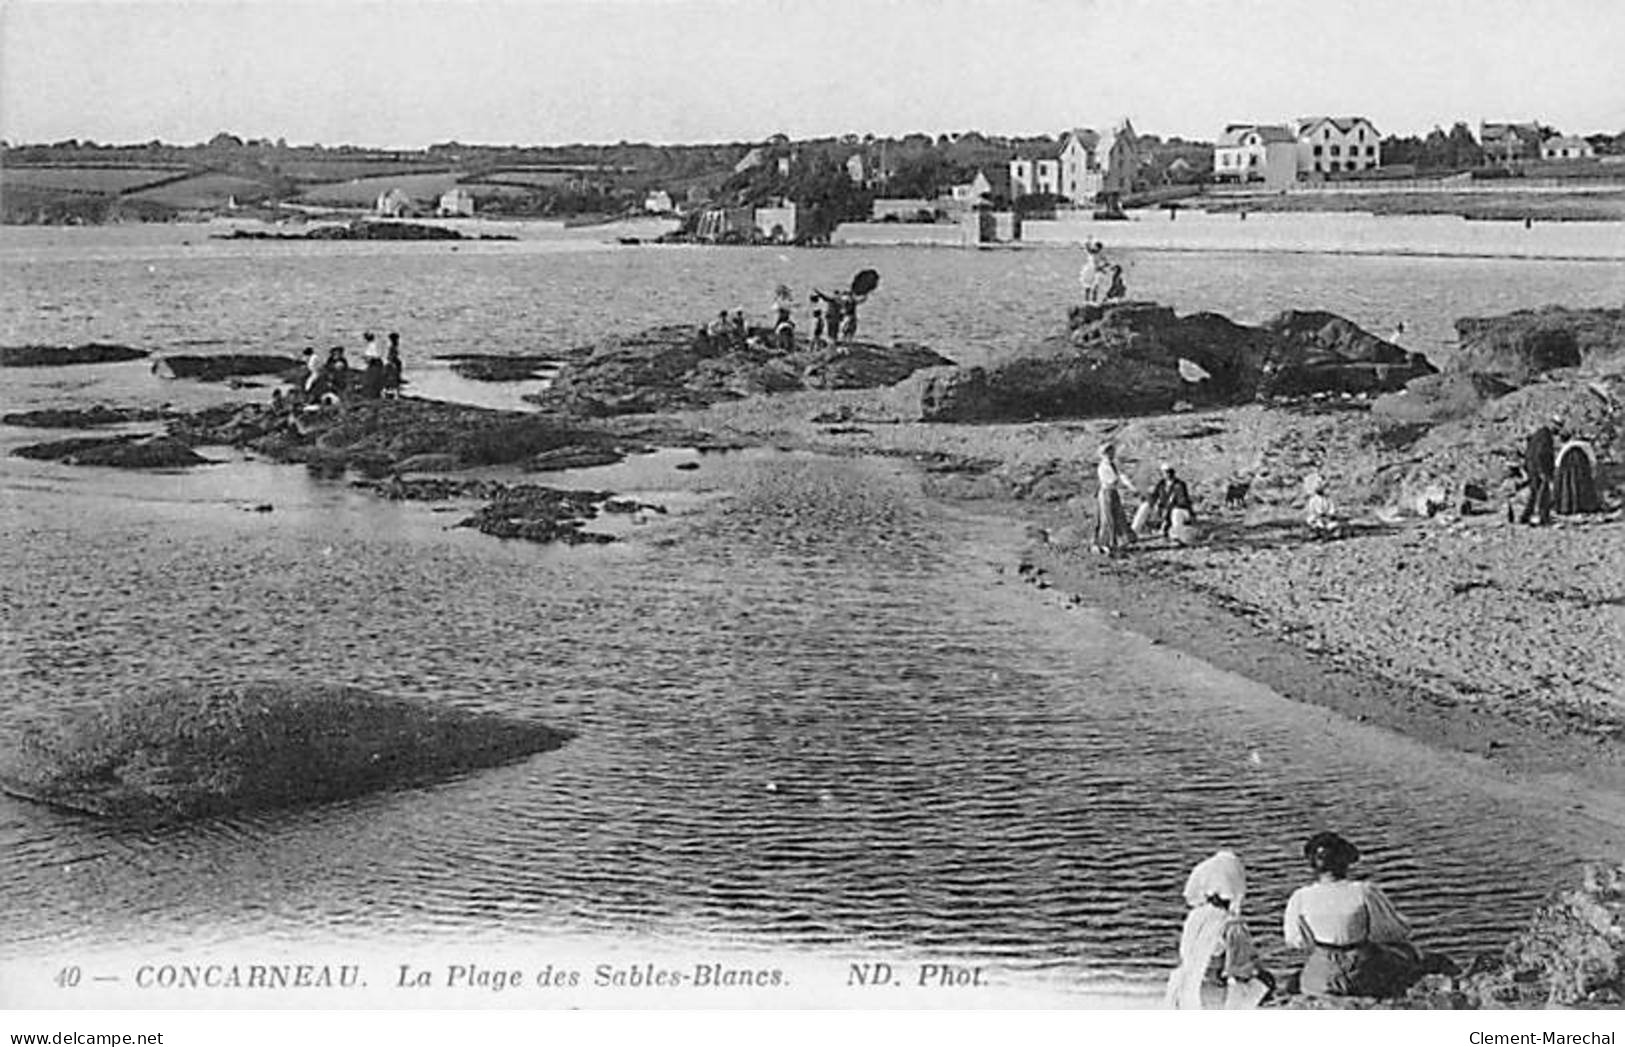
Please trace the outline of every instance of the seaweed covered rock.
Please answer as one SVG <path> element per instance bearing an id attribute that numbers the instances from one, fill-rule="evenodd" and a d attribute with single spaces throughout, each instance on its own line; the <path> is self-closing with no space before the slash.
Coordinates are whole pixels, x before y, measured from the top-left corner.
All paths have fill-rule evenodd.
<path id="1" fill-rule="evenodd" d="M 459 522 L 456 526 L 474 528 L 482 533 L 505 539 L 519 539 L 538 543 L 561 542 L 567 544 L 604 543 L 615 541 L 613 536 L 583 530 L 584 524 L 597 515 L 600 506 L 612 497 L 609 493 L 567 490 L 531 485 L 500 486 L 491 494 L 491 500 L 472 515 Z"/>
<path id="2" fill-rule="evenodd" d="M 1488 372 L 1516 385 L 1520 385 L 1547 371 L 1567 367 L 1584 367 L 1611 370 L 1625 366 L 1625 309 L 1576 309 L 1549 307 L 1536 310 L 1522 310 L 1500 316 L 1484 318 L 1460 318 L 1456 322 L 1459 346 L 1450 363 L 1450 370 Z"/>
<path id="3" fill-rule="evenodd" d="M 148 351 L 118 344 L 102 343 L 88 343 L 77 346 L 62 346 L 35 344 L 0 346 L 0 366 L 10 367 L 63 366 L 127 361 L 147 357 Z"/>
<path id="4" fill-rule="evenodd" d="M 460 376 L 470 380 L 486 382 L 505 382 L 535 380 L 546 377 L 559 367 L 559 360 L 549 356 L 527 355 L 453 354 L 438 357 L 449 361 L 451 369 Z"/>
<path id="5" fill-rule="evenodd" d="M 746 396 L 814 388 L 868 388 L 891 385 L 919 369 L 952 362 L 927 349 L 906 342 L 889 347 L 859 342 L 838 352 L 799 341 L 788 351 L 773 346 L 770 332 L 759 329 L 746 334 L 712 336 L 690 327 L 666 326 L 603 342 L 565 364 L 548 391 L 528 397 L 532 401 L 579 415 L 600 416 L 692 409 Z"/>
<path id="6" fill-rule="evenodd" d="M 57 460 L 66 464 L 138 469 L 177 468 L 208 464 L 209 460 L 195 453 L 186 443 L 169 436 L 140 437 L 126 436 L 122 437 L 83 437 L 23 446 L 13 452 L 16 456 L 41 460 Z"/>
<path id="7" fill-rule="evenodd" d="M 300 359 L 292 356 L 257 354 L 223 354 L 219 355 L 169 355 L 161 357 L 152 364 L 153 372 L 161 377 L 190 379 L 209 382 L 239 377 L 273 375 L 287 375 L 296 377 L 304 373 L 304 366 Z"/>
<path id="8" fill-rule="evenodd" d="M 588 448 L 622 458 L 626 440 L 551 413 L 502 411 L 413 398 L 355 402 L 337 408 L 291 413 L 268 406 L 237 405 L 200 412 L 171 423 L 171 433 L 190 443 L 247 446 L 280 461 L 315 463 L 324 471 L 340 473 L 351 466 L 380 476 L 390 472 L 452 469 L 523 462 L 545 452 L 566 448 L 579 452 Z"/>
<path id="9" fill-rule="evenodd" d="M 85 408 L 60 408 L 8 413 L 0 417 L 0 423 L 19 427 L 76 429 L 159 420 L 172 417 L 174 413 L 162 408 L 114 407 L 106 405 L 93 405 Z"/>
<path id="10" fill-rule="evenodd" d="M 1199 405 L 1233 405 L 1264 396 L 1298 396 L 1329 393 L 1364 393 L 1397 390 L 1410 380 L 1435 371 L 1425 359 L 1376 338 L 1349 321 L 1325 312 L 1288 312 L 1260 327 L 1243 326 L 1213 312 L 1179 316 L 1157 303 L 1132 301 L 1071 309 L 1067 334 L 1047 338 L 1030 352 L 988 368 L 940 369 L 917 375 L 899 389 L 899 410 L 927 421 L 973 422 L 1168 411 L 1181 402 Z"/>
<path id="11" fill-rule="evenodd" d="M 355 688 L 286 683 L 256 683 L 237 686 L 172 690 L 119 696 L 23 731 L 15 749 L 0 759 L 0 787 L 23 797 L 108 818 L 163 822 L 244 811 L 324 802 L 385 789 L 419 785 L 557 748 L 569 735 L 540 723 L 419 700 L 386 696 Z"/>

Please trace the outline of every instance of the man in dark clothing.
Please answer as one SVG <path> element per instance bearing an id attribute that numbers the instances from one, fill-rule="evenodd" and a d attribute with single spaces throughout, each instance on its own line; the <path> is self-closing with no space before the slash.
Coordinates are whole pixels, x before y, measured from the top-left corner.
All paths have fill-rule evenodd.
<path id="1" fill-rule="evenodd" d="M 1167 535 L 1173 522 L 1172 514 L 1175 509 L 1183 510 L 1187 515 L 1187 521 L 1194 515 L 1192 502 L 1186 483 L 1177 477 L 1172 464 L 1164 463 L 1160 466 L 1161 476 L 1153 489 L 1150 499 L 1150 522 L 1158 532 Z"/>
<path id="2" fill-rule="evenodd" d="M 1524 458 L 1524 470 L 1529 489 L 1528 498 L 1519 522 L 1526 524 L 1533 522 L 1544 525 L 1550 522 L 1553 503 L 1553 485 L 1555 470 L 1554 428 L 1560 423 L 1555 418 L 1552 423 L 1540 426 L 1528 438 Z"/>

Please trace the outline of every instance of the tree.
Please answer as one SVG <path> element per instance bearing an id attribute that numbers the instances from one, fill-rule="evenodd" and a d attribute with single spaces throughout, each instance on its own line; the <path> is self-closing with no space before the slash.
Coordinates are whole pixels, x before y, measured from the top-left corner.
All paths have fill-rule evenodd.
<path id="1" fill-rule="evenodd" d="M 1463 170 L 1483 166 L 1485 158 L 1484 151 L 1466 123 L 1458 121 L 1453 126 L 1447 137 L 1450 161 L 1449 166 L 1457 170 Z"/>

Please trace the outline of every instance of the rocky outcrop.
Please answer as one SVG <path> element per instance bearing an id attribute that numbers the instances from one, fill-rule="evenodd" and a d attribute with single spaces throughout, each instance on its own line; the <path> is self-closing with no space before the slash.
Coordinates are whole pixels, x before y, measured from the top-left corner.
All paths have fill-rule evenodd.
<path id="1" fill-rule="evenodd" d="M 893 384 L 919 369 L 952 362 L 918 345 L 903 343 L 889 347 L 860 342 L 839 352 L 826 348 L 815 351 L 803 340 L 788 352 L 772 347 L 768 332 L 759 329 L 744 336 L 711 337 L 690 327 L 668 326 L 605 342 L 566 364 L 548 390 L 527 399 L 582 416 L 604 416 L 700 408 L 725 400 L 811 388 L 871 388 Z"/>
<path id="2" fill-rule="evenodd" d="M 449 361 L 452 370 L 460 376 L 474 381 L 501 382 L 536 380 L 546 377 L 559 367 L 558 358 L 548 356 L 526 355 L 507 356 L 480 354 L 458 354 L 438 357 Z"/>
<path id="3" fill-rule="evenodd" d="M 1411 379 L 1435 372 L 1425 359 L 1374 337 L 1348 321 L 1327 313 L 1288 312 L 1260 327 L 1248 327 L 1211 312 L 1178 317 L 1172 309 L 1149 302 L 1126 302 L 1100 307 L 1078 307 L 1071 312 L 1069 333 L 1046 340 L 1032 352 L 988 368 L 937 369 L 913 377 L 898 388 L 899 409 L 922 420 L 966 422 L 1162 412 L 1184 402 L 1196 405 L 1237 404 L 1260 397 L 1334 393 L 1365 393 L 1397 390 Z"/>
<path id="4" fill-rule="evenodd" d="M 73 347 L 34 344 L 11 346 L 0 346 L 0 366 L 9 367 L 57 366 L 118 362 L 144 358 L 149 355 L 147 351 L 117 344 L 99 343 L 88 343 Z"/>
<path id="5" fill-rule="evenodd" d="M 23 446 L 13 452 L 16 456 L 40 460 L 54 460 L 73 465 L 142 469 L 182 468 L 196 465 L 209 464 L 209 460 L 195 453 L 186 443 L 168 436 L 127 437 L 84 437 Z"/>
<path id="6" fill-rule="evenodd" d="M 1534 429 L 1560 416 L 1565 430 L 1585 436 L 1599 458 L 1598 488 L 1608 499 L 1621 478 L 1613 464 L 1625 460 L 1625 373 L 1588 379 L 1578 377 L 1535 382 L 1486 403 L 1471 415 L 1436 425 L 1415 439 L 1404 460 L 1388 473 L 1403 499 L 1434 486 L 1457 492 L 1467 483 L 1481 487 L 1497 502 L 1510 495 L 1518 483 L 1525 440 Z"/>
<path id="7" fill-rule="evenodd" d="M 203 355 L 169 355 L 161 357 L 153 363 L 153 372 L 163 378 L 184 378 L 202 381 L 222 381 L 236 377 L 274 375 L 300 376 L 305 370 L 300 358 L 290 356 L 249 354 Z"/>
<path id="8" fill-rule="evenodd" d="M 539 723 L 422 700 L 390 697 L 354 688 L 288 683 L 255 684 L 114 695 L 94 710 L 69 713 L 56 720 L 31 725 L 0 760 L 0 788 L 15 795 L 104 817 L 158 823 L 244 811 L 326 802 L 379 790 L 423 784 L 472 770 L 503 764 L 561 746 L 570 736 Z"/>
<path id="9" fill-rule="evenodd" d="M 665 507 L 618 498 L 608 492 L 570 490 L 481 479 L 461 480 L 442 477 L 406 479 L 397 476 L 384 479 L 358 482 L 357 486 L 369 488 L 389 500 L 428 501 L 477 498 L 487 501 L 483 507 L 454 526 L 475 529 L 498 538 L 524 540 L 540 543 L 561 542 L 566 544 L 607 543 L 615 541 L 614 535 L 583 530 L 584 526 L 602 513 L 633 514 L 644 512 L 665 515 Z"/>
<path id="10" fill-rule="evenodd" d="M 1476 413 L 1486 404 L 1513 391 L 1514 387 L 1496 376 L 1479 372 L 1451 371 L 1412 380 L 1403 391 L 1382 395 L 1372 405 L 1373 416 L 1387 423 L 1399 425 L 1432 425 L 1466 418 Z"/>
<path id="11" fill-rule="evenodd" d="M 216 235 L 214 239 L 274 241 L 404 241 L 517 240 L 516 236 L 504 234 L 482 234 L 476 237 L 466 235 L 450 227 L 417 223 L 359 221 L 346 225 L 320 225 L 301 233 L 292 233 L 237 229 L 228 234 Z"/>
<path id="12" fill-rule="evenodd" d="M 162 420 L 174 416 L 174 412 L 157 408 L 113 407 L 105 405 L 95 405 L 85 408 L 44 409 L 0 415 L 0 424 L 32 428 L 84 429 L 102 426 Z"/>
<path id="13" fill-rule="evenodd" d="M 400 472 L 433 471 L 524 462 L 546 452 L 565 448 L 577 453 L 590 449 L 614 455 L 616 460 L 643 446 L 555 414 L 508 412 L 405 397 L 398 400 L 361 401 L 315 411 L 287 411 L 268 406 L 240 405 L 203 411 L 171 422 L 170 433 L 191 444 L 225 444 L 248 447 L 280 461 L 308 463 L 320 471 L 337 474 L 350 467 L 378 476 Z"/>
<path id="14" fill-rule="evenodd" d="M 488 535 L 504 539 L 518 539 L 540 543 L 561 542 L 566 544 L 605 543 L 614 541 L 613 536 L 584 530 L 582 525 L 597 514 L 599 506 L 612 498 L 608 493 L 566 490 L 530 485 L 517 485 L 498 489 L 484 507 L 458 523 L 457 527 L 470 527 Z"/>
<path id="15" fill-rule="evenodd" d="M 1547 371 L 1567 367 L 1583 367 L 1612 370 L 1625 366 L 1625 309 L 1575 309 L 1548 307 L 1537 310 L 1524 310 L 1491 318 L 1463 318 L 1455 321 L 1460 346 L 1450 362 L 1450 370 L 1487 372 L 1518 386 Z"/>

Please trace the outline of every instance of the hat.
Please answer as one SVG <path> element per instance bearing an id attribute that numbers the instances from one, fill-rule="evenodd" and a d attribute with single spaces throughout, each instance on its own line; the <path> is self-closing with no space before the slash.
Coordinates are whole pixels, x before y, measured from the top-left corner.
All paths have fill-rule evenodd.
<path id="1" fill-rule="evenodd" d="M 1211 897 L 1219 897 L 1229 902 L 1233 913 L 1238 910 L 1240 902 L 1246 891 L 1246 880 L 1243 866 L 1238 856 L 1231 851 L 1220 850 L 1194 867 L 1187 880 L 1183 894 L 1191 907 L 1202 905 Z"/>
<path id="2" fill-rule="evenodd" d="M 1173 466 L 1170 462 L 1164 461 L 1159 464 L 1159 471 L 1167 473 L 1171 473 L 1175 470 Z"/>
<path id="3" fill-rule="evenodd" d="M 1103 458 L 1115 454 L 1116 447 L 1113 443 L 1108 442 L 1100 446 L 1097 453 L 1097 457 Z"/>

